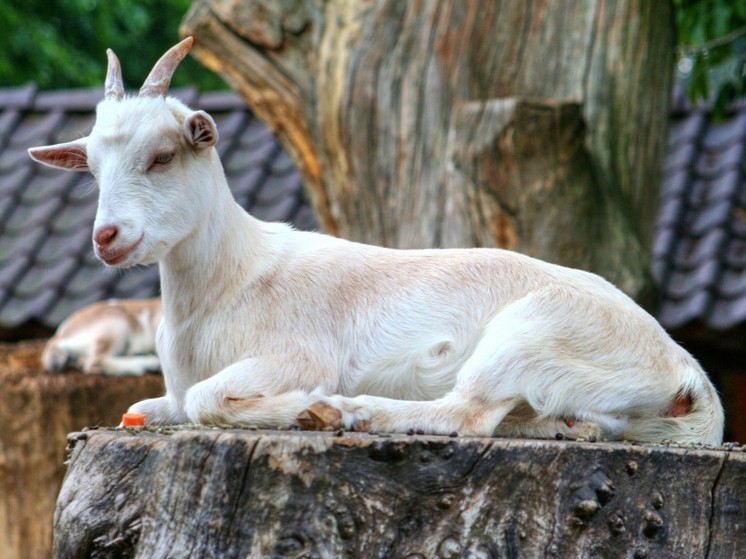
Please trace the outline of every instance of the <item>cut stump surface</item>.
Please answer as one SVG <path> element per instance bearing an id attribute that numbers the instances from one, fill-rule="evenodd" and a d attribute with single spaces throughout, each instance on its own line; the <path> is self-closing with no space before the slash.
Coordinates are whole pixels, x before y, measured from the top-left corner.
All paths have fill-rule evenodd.
<path id="1" fill-rule="evenodd" d="M 726 450 L 627 444 L 318 432 L 188 429 L 164 430 L 98 430 L 70 434 L 71 460 L 55 514 L 55 553 L 57 557 L 149 557 L 365 558 L 554 557 L 736 557 L 746 546 L 746 454 L 740 446 Z"/>

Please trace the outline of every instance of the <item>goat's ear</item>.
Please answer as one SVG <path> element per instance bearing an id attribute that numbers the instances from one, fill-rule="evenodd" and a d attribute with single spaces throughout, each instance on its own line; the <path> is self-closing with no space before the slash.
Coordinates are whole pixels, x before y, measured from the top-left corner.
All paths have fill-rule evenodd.
<path id="1" fill-rule="evenodd" d="M 87 159 L 86 138 L 80 140 L 53 145 L 31 148 L 28 151 L 31 158 L 40 163 L 53 167 L 67 170 L 80 171 L 89 171 Z"/>
<path id="2" fill-rule="evenodd" d="M 210 115 L 203 111 L 196 111 L 191 114 L 185 119 L 184 126 L 185 133 L 190 144 L 199 149 L 203 149 L 211 147 L 217 144 L 218 138 L 218 133 L 216 125 L 214 121 Z"/>

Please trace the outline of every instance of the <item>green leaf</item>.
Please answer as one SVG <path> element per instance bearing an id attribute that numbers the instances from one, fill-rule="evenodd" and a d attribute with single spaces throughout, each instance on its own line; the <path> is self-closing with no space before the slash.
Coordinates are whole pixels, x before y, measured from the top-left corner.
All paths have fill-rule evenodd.
<path id="1" fill-rule="evenodd" d="M 694 59 L 691 82 L 689 93 L 690 101 L 695 102 L 708 99 L 709 95 L 708 72 L 708 64 L 705 56 L 699 53 Z"/>
<path id="2" fill-rule="evenodd" d="M 734 82 L 726 82 L 720 89 L 717 95 L 712 111 L 713 119 L 717 122 L 723 120 L 727 114 L 728 109 L 737 98 L 738 91 Z"/>
<path id="3" fill-rule="evenodd" d="M 26 0 L 0 3 L 0 25 L 4 31 L 0 43 L 3 54 L 0 64 L 0 84 L 7 86 L 21 85 L 33 81 L 42 89 L 100 86 L 104 78 L 106 69 L 105 48 L 113 48 L 122 60 L 125 83 L 128 88 L 138 88 L 157 58 L 178 40 L 178 27 L 190 4 L 189 0 L 82 0 Z M 201 89 L 225 89 L 225 82 L 192 59 L 187 59 L 173 78 L 173 86 L 195 85 Z"/>

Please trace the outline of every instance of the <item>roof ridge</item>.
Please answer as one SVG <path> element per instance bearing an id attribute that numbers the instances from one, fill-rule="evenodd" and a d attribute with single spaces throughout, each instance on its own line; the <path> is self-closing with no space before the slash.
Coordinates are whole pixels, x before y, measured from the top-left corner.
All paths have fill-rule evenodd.
<path id="1" fill-rule="evenodd" d="M 21 86 L 0 87 L 0 111 L 11 109 L 49 111 L 53 110 L 62 111 L 93 111 L 98 103 L 103 97 L 103 87 L 86 87 L 40 90 L 34 82 Z M 190 106 L 198 106 L 206 110 L 213 110 L 222 111 L 234 109 L 248 109 L 247 104 L 241 96 L 230 90 L 202 91 L 193 86 L 187 86 L 170 90 L 170 95 L 179 99 Z"/>
<path id="2" fill-rule="evenodd" d="M 36 98 L 38 93 L 38 87 L 32 82 L 22 86 L 8 87 L 0 88 L 0 108 L 9 109 L 27 109 L 33 107 Z"/>

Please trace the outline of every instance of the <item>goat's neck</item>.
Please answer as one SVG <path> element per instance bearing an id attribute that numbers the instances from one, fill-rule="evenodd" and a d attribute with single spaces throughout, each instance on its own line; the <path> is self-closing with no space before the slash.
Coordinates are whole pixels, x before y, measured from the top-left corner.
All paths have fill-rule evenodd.
<path id="1" fill-rule="evenodd" d="M 161 286 L 164 312 L 169 320 L 180 321 L 187 320 L 189 316 L 213 308 L 234 295 L 260 273 L 259 267 L 262 260 L 262 251 L 266 251 L 260 222 L 250 216 L 235 202 L 223 177 L 209 210 L 191 234 L 171 251 L 160 263 Z"/>

